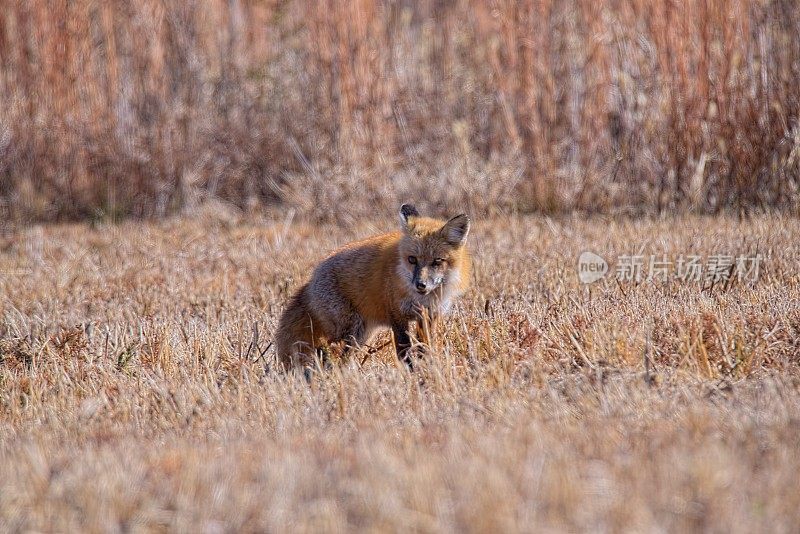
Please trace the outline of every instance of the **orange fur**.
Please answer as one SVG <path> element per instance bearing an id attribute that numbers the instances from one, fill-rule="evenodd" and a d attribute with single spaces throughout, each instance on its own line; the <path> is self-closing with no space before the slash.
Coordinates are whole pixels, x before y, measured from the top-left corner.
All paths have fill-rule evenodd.
<path id="1" fill-rule="evenodd" d="M 469 220 L 463 214 L 445 221 L 420 216 L 412 206 L 404 205 L 401 209 L 402 231 L 376 236 L 344 246 L 329 256 L 315 269 L 310 281 L 298 290 L 282 315 L 276 337 L 276 347 L 279 359 L 285 368 L 312 367 L 317 349 L 326 345 L 342 341 L 349 347 L 365 344 L 373 332 L 380 327 L 392 328 L 399 357 L 411 367 L 409 325 L 416 320 L 416 337 L 420 342 L 429 343 L 432 326 L 428 321 L 434 321 L 448 310 L 453 298 L 467 288 L 469 282 L 470 258 L 464 245 L 469 228 Z"/>

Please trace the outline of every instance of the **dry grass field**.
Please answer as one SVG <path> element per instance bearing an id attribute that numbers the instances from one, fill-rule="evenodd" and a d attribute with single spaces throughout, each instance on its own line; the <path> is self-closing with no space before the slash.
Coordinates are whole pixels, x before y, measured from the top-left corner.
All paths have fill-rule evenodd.
<path id="1" fill-rule="evenodd" d="M 0 239 L 0 531 L 422 531 L 671 531 L 792 532 L 800 522 L 800 221 L 783 216 L 641 219 L 520 217 L 476 220 L 470 239 L 476 262 L 473 285 L 441 332 L 439 346 L 412 375 L 396 363 L 388 349 L 363 353 L 311 380 L 276 373 L 270 341 L 283 304 L 316 262 L 335 246 L 391 226 L 394 216 L 350 227 L 218 217 L 207 213 L 193 218 L 93 227 L 84 224 L 29 227 L 7 232 Z M 706 284 L 677 280 L 616 283 L 611 276 L 587 288 L 577 280 L 576 257 L 589 249 L 609 259 L 620 255 L 763 254 L 762 270 L 756 283 Z"/>
<path id="2" fill-rule="evenodd" d="M 0 532 L 56 531 L 299 532 L 401 532 L 634 531 L 797 532 L 800 521 L 800 6 L 798 0 L 187 0 L 31 0 L 6 2 L 0 13 Z M 423 213 L 471 214 L 474 282 L 413 374 L 395 360 L 386 332 L 349 359 L 305 378 L 277 371 L 272 341 L 281 310 L 318 261 L 339 245 L 395 226 L 397 208 L 413 200 Z M 610 273 L 588 286 L 579 277 L 578 259 L 587 251 L 609 260 Z M 724 280 L 678 277 L 691 261 L 706 269 L 728 257 Z M 627 280 L 624 260 L 641 262 L 642 280 Z M 760 258 L 758 277 L 740 258 Z"/>

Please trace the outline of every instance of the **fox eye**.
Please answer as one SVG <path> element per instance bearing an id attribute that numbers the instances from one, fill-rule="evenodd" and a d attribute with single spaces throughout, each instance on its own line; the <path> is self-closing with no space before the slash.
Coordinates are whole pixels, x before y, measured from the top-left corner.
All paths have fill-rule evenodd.
<path id="1" fill-rule="evenodd" d="M 444 259 L 440 258 L 437 258 L 433 260 L 431 264 L 433 267 L 437 267 L 442 265 L 443 262 L 444 264 Z"/>
<path id="2" fill-rule="evenodd" d="M 417 258 L 414 256 L 410 256 L 407 258 L 409 263 L 413 265 L 417 264 Z"/>

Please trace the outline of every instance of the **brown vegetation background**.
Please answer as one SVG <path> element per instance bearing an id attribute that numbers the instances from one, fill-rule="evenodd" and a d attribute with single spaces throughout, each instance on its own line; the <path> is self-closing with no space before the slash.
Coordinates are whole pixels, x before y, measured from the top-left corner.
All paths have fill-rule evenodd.
<path id="1" fill-rule="evenodd" d="M 216 0 L 123 2 L 12 0 L 0 12 L 0 216 L 17 221 L 161 215 L 189 210 L 207 199 L 221 199 L 245 209 L 275 208 L 325 219 L 358 216 L 409 198 L 425 198 L 430 208 L 445 209 L 466 205 L 474 213 L 566 210 L 648 212 L 678 209 L 709 211 L 732 208 L 797 207 L 800 91 L 800 4 L 792 0 L 522 1 L 394 1 L 313 2 Z"/>

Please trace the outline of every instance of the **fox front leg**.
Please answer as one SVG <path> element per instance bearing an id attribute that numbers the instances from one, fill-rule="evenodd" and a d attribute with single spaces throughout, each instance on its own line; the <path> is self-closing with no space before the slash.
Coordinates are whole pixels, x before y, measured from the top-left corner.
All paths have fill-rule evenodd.
<path id="1" fill-rule="evenodd" d="M 434 319 L 430 313 L 426 308 L 423 308 L 420 313 L 416 321 L 415 333 L 417 341 L 423 345 L 419 349 L 423 354 L 432 347 L 434 323 Z"/>
<path id="2" fill-rule="evenodd" d="M 408 324 L 397 323 L 392 325 L 392 330 L 396 352 L 399 360 L 406 364 L 411 371 L 413 371 L 413 364 L 411 352 L 411 340 L 408 331 Z"/>

